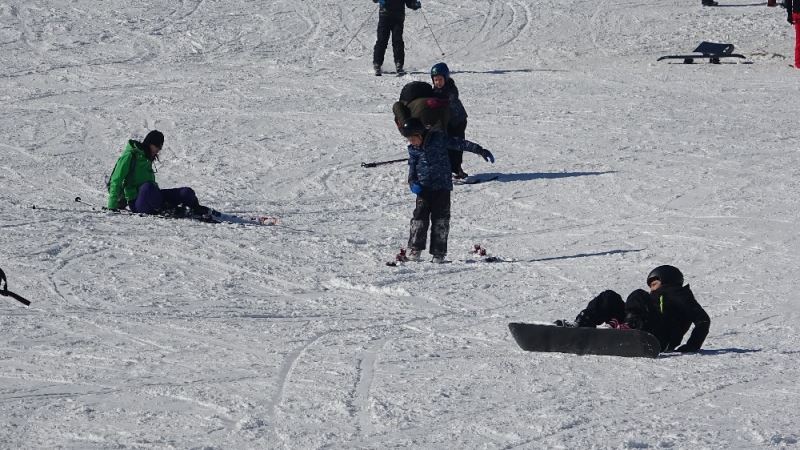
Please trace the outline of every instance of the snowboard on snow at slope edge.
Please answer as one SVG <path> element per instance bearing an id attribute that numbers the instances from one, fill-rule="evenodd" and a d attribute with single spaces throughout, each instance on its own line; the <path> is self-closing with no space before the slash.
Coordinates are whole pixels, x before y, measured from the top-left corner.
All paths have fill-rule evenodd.
<path id="1" fill-rule="evenodd" d="M 623 329 L 578 327 L 574 328 L 551 325 L 520 323 L 508 323 L 510 331 L 519 346 L 524 350 L 534 352 L 556 352 L 576 354 L 606 355 L 628 357 L 644 357 L 655 358 L 659 354 L 661 347 L 660 343 L 654 335 L 640 330 L 632 329 Z"/>

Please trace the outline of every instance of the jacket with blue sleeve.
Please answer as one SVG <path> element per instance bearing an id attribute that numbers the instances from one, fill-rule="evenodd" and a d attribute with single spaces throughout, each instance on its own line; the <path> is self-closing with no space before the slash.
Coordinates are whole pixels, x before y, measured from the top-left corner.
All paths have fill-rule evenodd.
<path id="1" fill-rule="evenodd" d="M 427 132 L 421 147 L 408 146 L 409 158 L 409 169 L 408 184 L 416 183 L 421 185 L 425 191 L 452 191 L 453 187 L 450 162 L 447 150 L 471 152 L 483 156 L 486 151 L 479 145 L 470 141 L 453 137 L 448 137 L 445 132 L 433 129 Z"/>

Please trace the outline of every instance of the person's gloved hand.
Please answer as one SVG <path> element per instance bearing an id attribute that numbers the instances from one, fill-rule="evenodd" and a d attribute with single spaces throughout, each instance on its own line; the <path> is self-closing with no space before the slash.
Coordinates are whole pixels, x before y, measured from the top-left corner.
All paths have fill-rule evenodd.
<path id="1" fill-rule="evenodd" d="M 495 163 L 495 159 L 493 155 L 489 150 L 485 149 L 481 149 L 480 154 L 487 162 Z"/>
<path id="2" fill-rule="evenodd" d="M 421 8 L 421 2 L 418 0 L 412 5 L 411 9 L 413 10 L 417 10 Z"/>
<path id="3" fill-rule="evenodd" d="M 410 184 L 410 189 L 412 193 L 418 195 L 422 193 L 423 189 L 422 185 L 421 184 L 415 182 Z"/>
<path id="4" fill-rule="evenodd" d="M 699 349 L 692 347 L 691 348 L 688 344 L 684 344 L 684 345 L 678 347 L 676 350 L 678 352 L 684 353 L 697 352 Z"/>

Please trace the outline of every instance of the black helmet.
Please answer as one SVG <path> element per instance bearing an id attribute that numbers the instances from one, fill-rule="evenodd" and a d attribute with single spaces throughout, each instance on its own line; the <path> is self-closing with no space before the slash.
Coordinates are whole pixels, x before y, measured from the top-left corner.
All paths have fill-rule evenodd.
<path id="1" fill-rule="evenodd" d="M 680 287 L 683 286 L 684 279 L 683 275 L 679 269 L 670 265 L 663 265 L 657 267 L 651 271 L 647 277 L 647 283 L 648 287 L 653 280 L 657 279 L 661 281 L 662 285 L 668 285 Z"/>
<path id="2" fill-rule="evenodd" d="M 403 124 L 401 130 L 401 134 L 405 137 L 409 137 L 413 135 L 417 135 L 424 136 L 427 130 L 421 120 L 416 118 L 408 118 Z"/>
<path id="3" fill-rule="evenodd" d="M 432 78 L 436 75 L 440 75 L 447 79 L 449 78 L 450 72 L 449 68 L 443 61 L 434 65 L 431 69 L 430 73 Z"/>

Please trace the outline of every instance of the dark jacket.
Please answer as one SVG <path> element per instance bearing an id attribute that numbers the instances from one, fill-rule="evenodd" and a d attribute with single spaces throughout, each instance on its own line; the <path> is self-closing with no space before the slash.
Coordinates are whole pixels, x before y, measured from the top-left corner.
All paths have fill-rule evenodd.
<path id="1" fill-rule="evenodd" d="M 427 191 L 452 191 L 453 186 L 452 182 L 451 169 L 448 150 L 465 151 L 480 155 L 484 152 L 481 146 L 472 142 L 458 138 L 448 137 L 444 131 L 436 130 L 431 130 L 426 134 L 421 148 L 408 145 L 409 159 L 409 173 L 408 180 L 409 184 L 418 183 Z"/>
<path id="2" fill-rule="evenodd" d="M 416 7 L 417 1 L 415 0 L 373 0 L 373 3 L 381 3 L 379 14 L 383 15 L 404 16 L 406 7 L 413 10 L 419 9 Z"/>
<path id="3" fill-rule="evenodd" d="M 625 303 L 626 323 L 635 328 L 640 328 L 653 334 L 658 338 L 662 345 L 662 351 L 672 351 L 677 348 L 681 351 L 699 351 L 710 329 L 710 317 L 696 300 L 689 286 L 680 287 L 666 286 L 650 293 L 642 290 L 633 291 Z M 686 344 L 678 348 L 682 341 L 684 336 L 693 324 L 694 328 Z"/>
<path id="4" fill-rule="evenodd" d="M 448 98 L 449 102 L 449 126 L 458 126 L 464 124 L 468 117 L 467 113 L 462 103 L 459 98 L 459 92 L 457 86 L 452 78 L 447 78 L 444 86 L 440 89 L 433 88 L 433 93 L 439 95 L 437 96 Z"/>

